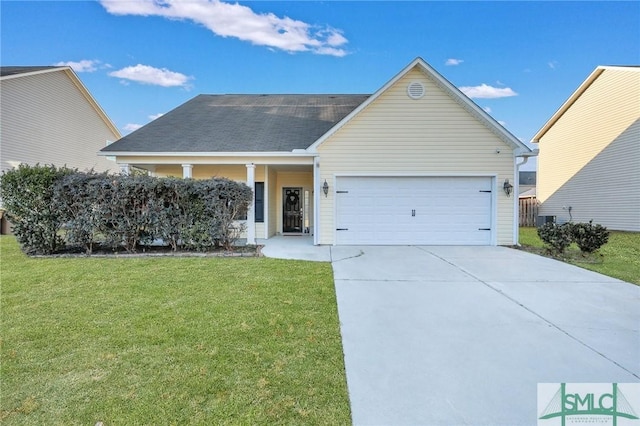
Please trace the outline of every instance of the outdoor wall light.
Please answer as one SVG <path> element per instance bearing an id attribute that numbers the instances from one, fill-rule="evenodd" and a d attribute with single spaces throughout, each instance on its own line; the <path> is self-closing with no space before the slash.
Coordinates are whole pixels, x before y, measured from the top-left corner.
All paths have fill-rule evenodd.
<path id="1" fill-rule="evenodd" d="M 513 190 L 513 185 L 510 184 L 509 179 L 505 179 L 503 186 L 503 189 L 508 198 L 509 197 Z"/>
<path id="2" fill-rule="evenodd" d="M 322 187 L 323 192 L 326 198 L 328 196 L 329 186 L 326 180 L 326 178 Z"/>

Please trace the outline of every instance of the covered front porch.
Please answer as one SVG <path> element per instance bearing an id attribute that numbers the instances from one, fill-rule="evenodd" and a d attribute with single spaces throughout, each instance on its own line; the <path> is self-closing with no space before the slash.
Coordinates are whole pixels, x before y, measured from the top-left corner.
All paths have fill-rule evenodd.
<path id="1" fill-rule="evenodd" d="M 317 191 L 313 188 L 318 188 L 316 175 L 317 165 L 316 157 L 307 155 L 294 158 L 289 157 L 264 159 L 254 158 L 226 158 L 221 161 L 219 157 L 209 162 L 203 159 L 186 159 L 177 163 L 175 157 L 168 161 L 157 158 L 117 158 L 122 173 L 130 173 L 133 168 L 142 169 L 157 177 L 177 177 L 199 179 L 222 177 L 245 183 L 254 190 L 254 199 L 245 219 L 246 230 L 241 237 L 249 244 L 256 244 L 258 239 L 269 239 L 275 236 L 284 235 L 309 236 L 313 244 L 317 244 L 316 235 L 316 202 Z"/>

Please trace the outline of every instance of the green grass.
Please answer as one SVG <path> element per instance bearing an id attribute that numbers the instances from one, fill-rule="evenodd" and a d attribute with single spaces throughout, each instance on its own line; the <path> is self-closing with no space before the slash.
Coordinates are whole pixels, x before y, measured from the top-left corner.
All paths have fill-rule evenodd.
<path id="1" fill-rule="evenodd" d="M 192 424 L 349 424 L 350 415 L 331 264 L 258 258 L 28 258 L 21 253 L 13 237 L 0 238 L 2 302 L 0 423 L 7 425 L 77 425 Z"/>
<path id="2" fill-rule="evenodd" d="M 635 284 L 640 286 L 640 233 L 611 231 L 609 241 L 597 253 L 590 255 L 583 255 L 575 244 L 572 244 L 560 260 L 594 271 Z M 524 249 L 541 254 L 547 254 L 544 244 L 537 235 L 536 228 L 520 228 L 520 242 Z"/>

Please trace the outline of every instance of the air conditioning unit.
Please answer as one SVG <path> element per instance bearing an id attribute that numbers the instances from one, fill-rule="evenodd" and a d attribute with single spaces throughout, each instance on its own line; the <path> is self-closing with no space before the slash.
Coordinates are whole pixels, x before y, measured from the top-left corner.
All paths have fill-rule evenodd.
<path id="1" fill-rule="evenodd" d="M 556 223 L 556 216 L 537 216 L 536 225 L 538 227 L 539 227 L 546 223 Z"/>

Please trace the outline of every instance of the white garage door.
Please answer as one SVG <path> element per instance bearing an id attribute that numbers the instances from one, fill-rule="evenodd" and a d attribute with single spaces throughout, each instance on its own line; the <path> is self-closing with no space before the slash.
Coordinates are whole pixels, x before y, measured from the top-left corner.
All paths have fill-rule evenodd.
<path id="1" fill-rule="evenodd" d="M 336 243 L 342 245 L 490 245 L 492 240 L 492 178 L 488 177 L 338 177 L 336 182 Z"/>

